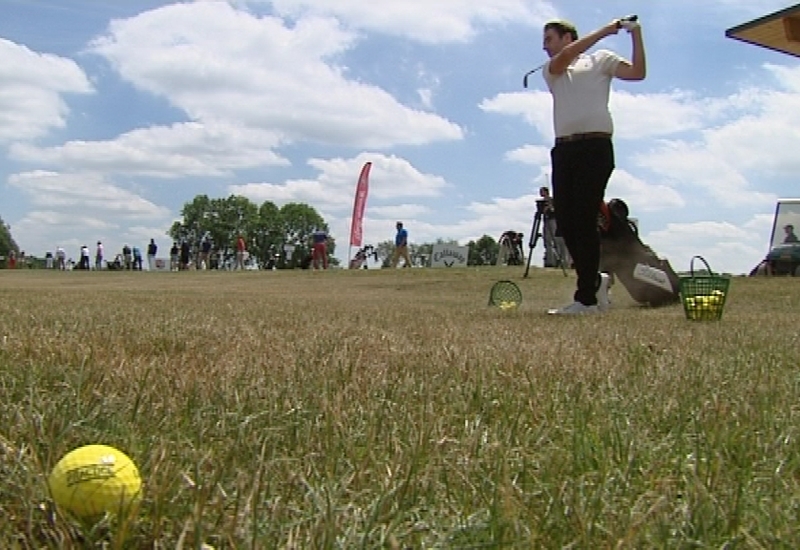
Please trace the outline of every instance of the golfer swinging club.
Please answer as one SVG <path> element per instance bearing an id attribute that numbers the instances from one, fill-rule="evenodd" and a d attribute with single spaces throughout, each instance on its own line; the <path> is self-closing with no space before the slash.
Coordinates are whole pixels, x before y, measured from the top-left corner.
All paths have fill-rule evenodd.
<path id="1" fill-rule="evenodd" d="M 613 123 L 608 107 L 611 79 L 615 77 L 623 80 L 642 81 L 646 74 L 645 54 L 640 26 L 636 20 L 622 19 L 614 21 L 580 39 L 574 26 L 566 21 L 553 21 L 545 24 L 543 46 L 550 58 L 543 68 L 543 76 L 553 97 L 554 109 L 555 146 L 551 150 L 553 194 L 557 223 L 573 260 L 578 280 L 573 302 L 564 307 L 547 311 L 552 314 L 572 314 L 593 313 L 607 309 L 610 304 L 608 295 L 609 275 L 599 273 L 600 243 L 597 224 L 598 212 L 609 178 L 615 167 L 612 141 Z M 589 54 L 585 52 L 605 37 L 617 34 L 622 27 L 632 35 L 633 50 L 631 63 L 610 50 L 599 50 Z"/>

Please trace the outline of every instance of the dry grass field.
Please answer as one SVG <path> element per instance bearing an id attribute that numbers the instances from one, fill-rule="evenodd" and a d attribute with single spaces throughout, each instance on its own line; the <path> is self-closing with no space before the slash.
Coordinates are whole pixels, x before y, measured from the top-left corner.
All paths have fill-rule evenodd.
<path id="1" fill-rule="evenodd" d="M 800 279 L 734 279 L 722 321 L 701 323 L 685 320 L 681 306 L 652 310 L 636 307 L 617 284 L 613 311 L 601 316 L 553 319 L 542 312 L 568 301 L 575 281 L 556 271 L 536 270 L 525 280 L 520 269 L 201 273 L 168 274 L 0 272 L 0 548 L 266 548 L 799 548 L 800 539 Z M 146 489 L 139 513 L 127 526 L 112 518 L 90 527 L 55 509 L 48 494 L 46 475 L 64 452 L 88 443 L 110 444 L 130 455 L 141 470 Z M 486 306 L 491 283 L 506 277 L 519 283 L 525 298 L 519 310 L 504 311 Z"/>

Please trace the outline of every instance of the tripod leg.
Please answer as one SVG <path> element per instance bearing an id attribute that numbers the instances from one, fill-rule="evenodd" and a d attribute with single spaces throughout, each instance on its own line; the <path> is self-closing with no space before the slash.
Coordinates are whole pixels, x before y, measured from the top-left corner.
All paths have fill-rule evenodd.
<path id="1" fill-rule="evenodd" d="M 564 258 L 559 249 L 558 242 L 552 227 L 552 225 L 547 225 L 547 220 L 545 223 L 545 245 L 546 249 L 549 247 L 557 262 L 561 267 L 563 275 L 567 277 L 566 263 Z"/>
<path id="2" fill-rule="evenodd" d="M 557 262 L 560 266 L 563 274 L 566 278 L 567 276 L 566 264 L 565 259 L 559 250 L 558 242 L 554 234 L 551 234 L 551 246 Z"/>
<path id="3" fill-rule="evenodd" d="M 533 251 L 535 247 L 539 237 L 539 231 L 541 220 L 541 215 L 538 211 L 534 217 L 532 228 L 529 240 L 529 251 L 527 261 L 526 269 L 523 277 L 526 278 L 528 277 L 531 261 L 533 255 Z"/>

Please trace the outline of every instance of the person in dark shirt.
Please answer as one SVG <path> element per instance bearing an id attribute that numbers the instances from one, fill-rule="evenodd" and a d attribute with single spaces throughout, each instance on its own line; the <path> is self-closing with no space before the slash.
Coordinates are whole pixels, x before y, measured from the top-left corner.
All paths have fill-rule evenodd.
<path id="1" fill-rule="evenodd" d="M 126 243 L 123 248 L 123 252 L 124 266 L 125 270 L 132 270 L 132 252 L 130 247 Z"/>
<path id="2" fill-rule="evenodd" d="M 171 261 L 170 267 L 171 271 L 176 271 L 180 268 L 179 263 L 180 258 L 179 253 L 180 252 L 177 243 L 173 243 L 173 244 L 170 250 L 170 263 Z"/>
<path id="3" fill-rule="evenodd" d="M 201 244 L 201 249 L 197 269 L 206 269 L 210 268 L 209 262 L 211 249 L 211 242 L 207 235 L 203 240 Z"/>
<path id="4" fill-rule="evenodd" d="M 794 225 L 789 224 L 784 227 L 785 235 L 786 235 L 783 242 L 785 244 L 795 244 L 800 243 L 800 241 L 794 232 Z"/>
<path id="5" fill-rule="evenodd" d="M 152 238 L 151 239 L 147 249 L 148 268 L 151 272 L 155 270 L 155 261 L 157 253 L 158 248 L 156 244 Z"/>
<path id="6" fill-rule="evenodd" d="M 180 251 L 180 270 L 186 270 L 189 268 L 190 256 L 190 247 L 188 242 L 184 240 L 181 244 Z"/>

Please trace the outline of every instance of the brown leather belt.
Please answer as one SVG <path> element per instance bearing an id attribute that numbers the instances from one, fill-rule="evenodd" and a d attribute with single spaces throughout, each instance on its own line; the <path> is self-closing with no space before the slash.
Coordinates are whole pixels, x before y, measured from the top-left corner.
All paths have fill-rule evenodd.
<path id="1" fill-rule="evenodd" d="M 582 133 L 574 134 L 566 136 L 556 137 L 555 142 L 557 144 L 592 139 L 610 139 L 612 136 L 612 134 L 603 132 L 591 132 L 587 133 Z"/>

